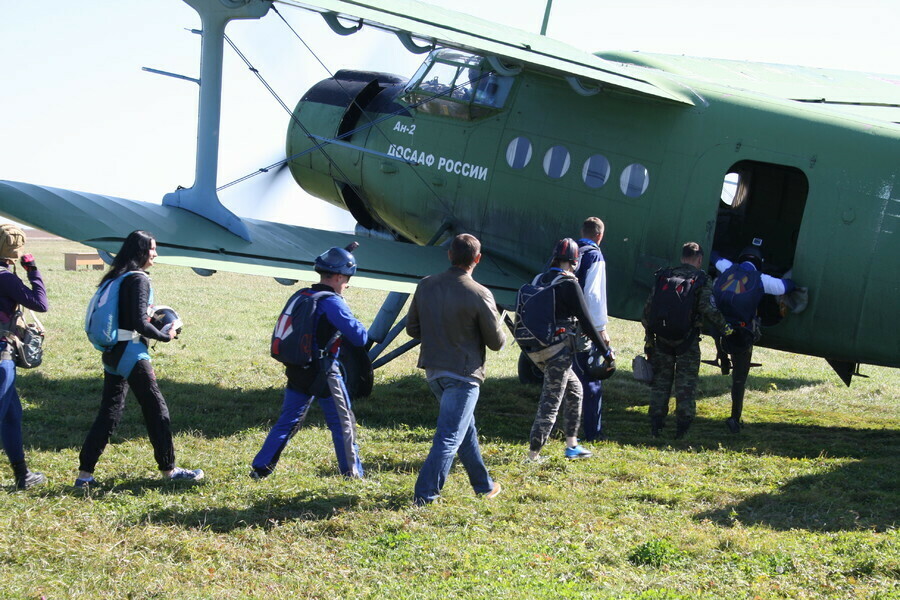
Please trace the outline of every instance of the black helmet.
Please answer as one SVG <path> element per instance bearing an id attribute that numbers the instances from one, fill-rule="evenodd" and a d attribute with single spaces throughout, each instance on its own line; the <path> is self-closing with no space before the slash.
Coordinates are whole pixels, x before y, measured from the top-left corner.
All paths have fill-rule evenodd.
<path id="1" fill-rule="evenodd" d="M 611 348 L 608 357 L 604 356 L 603 351 L 596 345 L 594 345 L 588 355 L 586 368 L 585 370 L 590 380 L 597 381 L 601 381 L 607 379 L 613 375 L 616 370 L 615 357 Z"/>
<path id="2" fill-rule="evenodd" d="M 167 324 L 171 324 L 175 332 L 176 339 L 183 329 L 183 323 L 175 310 L 167 306 L 156 306 L 149 322 L 157 329 L 162 330 Z"/>
<path id="3" fill-rule="evenodd" d="M 577 264 L 579 256 L 578 245 L 572 238 L 565 238 L 558 241 L 554 247 L 551 260 L 557 260 L 561 262 L 570 262 L 574 265 Z"/>
<path id="4" fill-rule="evenodd" d="M 356 272 L 357 268 L 357 263 L 351 252 L 343 248 L 333 247 L 324 253 L 318 256 L 315 261 L 315 271 L 319 273 L 326 273 L 341 274 L 349 276 L 353 276 Z"/>
<path id="5" fill-rule="evenodd" d="M 751 245 L 744 248 L 739 255 L 738 262 L 751 262 L 758 270 L 762 268 L 763 259 L 761 251 L 758 246 Z"/>

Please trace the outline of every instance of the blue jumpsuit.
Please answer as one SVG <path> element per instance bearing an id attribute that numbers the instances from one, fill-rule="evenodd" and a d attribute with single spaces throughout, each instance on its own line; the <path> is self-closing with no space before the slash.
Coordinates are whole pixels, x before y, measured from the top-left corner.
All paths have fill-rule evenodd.
<path id="1" fill-rule="evenodd" d="M 357 442 L 355 417 L 340 368 L 339 347 L 327 376 L 328 396 L 314 396 L 309 390 L 314 377 L 313 369 L 286 366 L 287 384 L 280 416 L 268 435 L 262 447 L 252 462 L 253 470 L 262 477 L 272 472 L 288 442 L 302 425 L 313 399 L 317 399 L 323 411 L 326 422 L 331 432 L 340 471 L 344 476 L 360 478 L 364 475 Z M 354 317 L 348 306 L 340 295 L 325 296 L 318 302 L 315 314 L 318 323 L 316 327 L 316 347 L 323 348 L 336 330 L 341 332 L 342 339 L 355 346 L 364 346 L 367 341 L 367 332 L 363 324 Z M 327 285 L 318 284 L 311 286 L 314 291 L 335 291 Z"/>

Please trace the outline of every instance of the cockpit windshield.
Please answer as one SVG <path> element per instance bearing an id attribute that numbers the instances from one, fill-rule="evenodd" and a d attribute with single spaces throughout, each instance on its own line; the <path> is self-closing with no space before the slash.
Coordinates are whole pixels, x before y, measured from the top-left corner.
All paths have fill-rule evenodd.
<path id="1" fill-rule="evenodd" d="M 410 81 L 406 90 L 407 100 L 423 112 L 465 119 L 475 119 L 495 113 L 504 106 L 514 80 L 512 77 L 501 76 L 492 71 L 487 61 L 482 57 L 448 49 L 440 49 L 431 53 Z"/>

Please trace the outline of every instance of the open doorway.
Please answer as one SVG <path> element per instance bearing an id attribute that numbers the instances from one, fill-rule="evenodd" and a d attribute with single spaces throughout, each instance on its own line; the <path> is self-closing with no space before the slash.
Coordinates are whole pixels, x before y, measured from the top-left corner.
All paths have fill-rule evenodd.
<path id="1" fill-rule="evenodd" d="M 713 247 L 720 255 L 734 261 L 743 248 L 751 244 L 760 248 L 764 261 L 762 271 L 776 277 L 782 277 L 792 269 L 809 187 L 805 174 L 797 168 L 782 165 L 752 161 L 739 161 L 726 172 L 718 208 Z M 757 310 L 764 326 L 776 325 L 783 316 L 774 297 L 766 295 Z"/>
<path id="2" fill-rule="evenodd" d="M 742 249 L 752 243 L 761 249 L 764 259 L 764 272 L 780 277 L 792 267 L 809 188 L 808 180 L 803 172 L 796 168 L 782 165 L 752 161 L 740 161 L 728 169 L 724 179 L 721 198 L 719 202 L 713 248 L 722 256 L 734 260 Z"/>

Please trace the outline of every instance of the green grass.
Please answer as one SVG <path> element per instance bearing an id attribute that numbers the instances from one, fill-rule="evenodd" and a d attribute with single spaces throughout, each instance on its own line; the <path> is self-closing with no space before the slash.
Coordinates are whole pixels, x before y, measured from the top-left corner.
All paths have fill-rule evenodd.
<path id="1" fill-rule="evenodd" d="M 640 324 L 614 320 L 611 329 L 622 367 L 605 389 L 606 421 L 613 441 L 593 445 L 593 459 L 566 463 L 558 433 L 547 446 L 548 462 L 533 466 L 522 463 L 539 390 L 517 384 L 515 347 L 491 355 L 477 415 L 486 464 L 505 490 L 493 502 L 474 498 L 463 471 L 455 466 L 440 502 L 422 509 L 411 506 L 413 482 L 430 444 L 437 408 L 410 353 L 377 372 L 373 396 L 355 401 L 367 480 L 353 481 L 339 477 L 329 434 L 317 408 L 285 451 L 276 474 L 261 483 L 248 479 L 249 463 L 279 411 L 284 378 L 266 351 L 272 323 L 291 290 L 267 279 L 221 273 L 202 279 L 188 270 L 158 266 L 152 272 L 158 303 L 176 306 L 187 324 L 179 341 L 156 347 L 153 363 L 171 410 L 179 465 L 204 468 L 208 479 L 191 486 L 160 481 L 135 400 L 130 396 L 124 420 L 96 469 L 101 488 L 85 494 L 72 490 L 80 446 L 98 407 L 102 381 L 99 354 L 88 345 L 82 330 L 83 310 L 101 274 L 97 271 L 64 272 L 62 253 L 82 247 L 62 240 L 30 243 L 48 284 L 52 311 L 42 320 L 49 331 L 44 366 L 18 375 L 30 465 L 50 476 L 49 486 L 13 494 L 11 472 L 0 479 L 10 493 L 0 494 L 0 598 L 120 597 L 125 598 L 610 598 L 672 600 L 690 598 L 900 598 L 900 545 L 897 459 L 900 455 L 900 372 L 863 366 L 866 375 L 847 389 L 821 360 L 761 349 L 753 356 L 765 365 L 751 373 L 745 408 L 746 429 L 739 437 L 728 434 L 723 422 L 729 411 L 728 378 L 703 365 L 698 398 L 698 418 L 687 439 L 674 442 L 671 427 L 659 441 L 648 437 L 647 388 L 633 381 L 627 364 L 643 345 Z M 364 322 L 370 323 L 384 294 L 351 288 L 347 300 Z"/>

